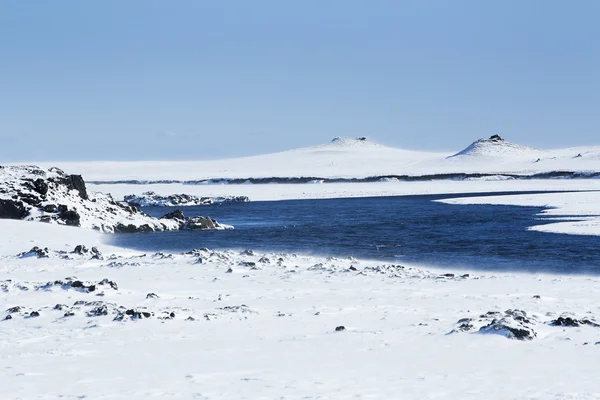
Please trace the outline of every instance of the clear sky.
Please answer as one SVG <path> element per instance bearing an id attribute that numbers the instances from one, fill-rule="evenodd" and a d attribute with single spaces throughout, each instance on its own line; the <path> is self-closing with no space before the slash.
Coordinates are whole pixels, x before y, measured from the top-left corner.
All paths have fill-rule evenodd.
<path id="1" fill-rule="evenodd" d="M 143 0 L 57 1 L 0 1 L 0 161 L 77 160 L 201 159 L 256 154 L 324 143 L 337 136 L 366 136 L 381 143 L 409 149 L 459 150 L 476 139 L 498 133 L 512 141 L 542 148 L 600 144 L 600 1 L 509 0 L 497 1 L 471 0 L 367 1 L 339 0 L 265 1 Z"/>

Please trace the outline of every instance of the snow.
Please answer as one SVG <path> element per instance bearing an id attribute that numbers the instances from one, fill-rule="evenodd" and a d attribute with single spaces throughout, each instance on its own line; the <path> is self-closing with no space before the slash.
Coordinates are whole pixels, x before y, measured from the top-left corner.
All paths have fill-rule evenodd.
<path id="1" fill-rule="evenodd" d="M 454 157 L 457 152 L 429 152 L 405 150 L 377 144 L 367 140 L 339 139 L 327 144 L 263 155 L 231 159 L 196 161 L 66 162 L 38 163 L 44 166 L 56 166 L 69 171 L 77 171 L 88 181 L 157 180 L 180 180 L 237 179 L 283 177 L 342 178 L 360 178 L 391 175 L 403 175 L 416 176 L 455 173 L 519 174 L 529 175 L 542 172 L 563 171 L 600 171 L 600 147 L 587 147 L 540 151 L 506 141 L 498 143 L 487 140 L 476 142 Z"/>
<path id="2" fill-rule="evenodd" d="M 600 291 L 600 278 L 595 276 L 512 273 L 433 269 L 426 266 L 401 266 L 349 258 L 319 258 L 302 255 L 200 249 L 189 254 L 145 254 L 111 246 L 109 235 L 86 229 L 37 222 L 0 220 L 0 393 L 0 398 L 43 399 L 74 398 L 115 399 L 161 398 L 246 399 L 599 399 L 596 356 L 600 349 L 600 328 L 590 325 L 571 327 L 550 325 L 559 316 L 570 315 L 579 320 L 599 321 L 600 307 L 593 293 Z M 82 173 L 86 180 L 159 179 L 179 180 L 224 177 L 306 176 L 316 178 L 459 172 L 522 173 L 559 170 L 600 171 L 600 147 L 545 151 L 482 143 L 456 157 L 443 153 L 412 152 L 354 139 L 339 139 L 326 145 L 242 159 L 182 162 L 52 163 L 73 172 Z M 178 193 L 210 197 L 248 196 L 252 201 L 315 198 L 425 194 L 445 194 L 449 204 L 482 203 L 551 206 L 539 218 L 557 218 L 557 222 L 531 229 L 599 234 L 600 193 L 588 192 L 460 198 L 463 193 L 568 190 L 599 190 L 600 180 L 488 180 L 405 182 L 390 179 L 372 183 L 239 185 L 125 184 L 88 185 L 88 189 L 111 193 L 115 199 L 151 190 L 163 196 Z M 73 252 L 76 245 L 95 246 L 103 253 L 102 260 Z M 35 246 L 49 249 L 50 258 L 17 257 Z M 531 340 L 515 340 L 513 329 L 531 330 Z M 73 285 L 76 280 L 95 287 L 93 291 Z M 99 284 L 106 279 L 119 287 Z"/>
<path id="3" fill-rule="evenodd" d="M 482 181 L 477 180 L 457 181 L 441 181 L 407 182 L 393 181 L 361 183 L 328 183 L 316 185 L 312 184 L 219 185 L 150 184 L 106 184 L 88 185 L 94 190 L 107 193 L 111 193 L 114 198 L 121 200 L 125 196 L 131 194 L 140 195 L 144 192 L 151 190 L 160 195 L 166 196 L 176 193 L 182 193 L 204 197 L 219 197 L 246 196 L 252 201 L 295 200 L 300 199 L 339 198 L 360 197 L 373 197 L 428 194 L 452 194 L 494 192 L 538 191 L 593 190 L 600 190 L 600 180 L 590 179 L 574 179 L 572 180 L 512 180 Z"/>
<path id="4" fill-rule="evenodd" d="M 520 157 L 529 158 L 546 155 L 545 152 L 529 147 L 508 142 L 502 139 L 491 139 L 479 139 L 463 150 L 452 156 L 453 157 L 465 158 L 469 157 L 474 158 L 503 157 Z"/>
<path id="5" fill-rule="evenodd" d="M 351 398 L 574 399 L 598 399 L 595 355 L 600 331 L 592 327 L 552 327 L 548 322 L 565 312 L 592 319 L 600 313 L 595 297 L 588 295 L 600 289 L 597 277 L 483 273 L 466 271 L 440 271 L 417 268 L 402 268 L 354 259 L 320 259 L 290 255 L 200 251 L 193 255 L 145 255 L 120 249 L 117 256 L 110 255 L 115 249 L 99 243 L 103 235 L 89 230 L 31 222 L 1 220 L 0 230 L 11 233 L 10 242 L 0 244 L 0 271 L 11 280 L 0 299 L 0 311 L 19 305 L 24 308 L 10 320 L 0 322 L 0 398 L 176 398 L 218 399 L 297 398 Z M 508 339 L 500 335 L 471 332 L 452 333 L 459 319 L 507 309 L 526 310 L 535 320 L 536 338 L 525 342 Z M 28 250 L 33 244 L 62 247 L 83 243 L 100 246 L 106 260 L 15 258 L 17 252 Z M 80 305 L 69 318 L 53 308 L 57 303 L 72 307 L 76 301 L 99 301 L 155 314 L 151 318 L 114 320 L 115 315 L 87 316 L 90 307 Z M 108 279 L 118 284 L 118 290 L 107 287 L 92 293 L 58 287 L 35 290 L 43 283 L 72 276 L 90 283 Z M 259 269 L 243 266 L 239 262 L 255 262 Z M 454 277 L 440 277 L 440 273 L 456 272 Z M 26 317 L 32 311 L 40 311 L 37 318 Z M 175 312 L 173 320 L 158 318 Z M 346 330 L 335 333 L 336 326 L 345 326 Z M 148 293 L 158 294 L 158 298 L 146 298 Z M 265 255 L 271 262 L 258 262 Z"/>

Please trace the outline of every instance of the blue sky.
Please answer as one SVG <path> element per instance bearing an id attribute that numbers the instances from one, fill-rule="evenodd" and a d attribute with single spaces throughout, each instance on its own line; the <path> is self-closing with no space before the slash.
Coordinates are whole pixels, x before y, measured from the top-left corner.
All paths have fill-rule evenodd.
<path id="1" fill-rule="evenodd" d="M 367 136 L 381 143 L 409 149 L 458 150 L 478 138 L 498 133 L 514 142 L 544 148 L 598 144 L 600 128 L 600 1 L 481 1 L 477 0 L 369 1 L 201 1 L 106 0 L 97 2 L 59 1 L 10 1 L 0 2 L 0 161 L 56 160 L 201 159 L 249 155 L 323 143 L 337 136 Z"/>

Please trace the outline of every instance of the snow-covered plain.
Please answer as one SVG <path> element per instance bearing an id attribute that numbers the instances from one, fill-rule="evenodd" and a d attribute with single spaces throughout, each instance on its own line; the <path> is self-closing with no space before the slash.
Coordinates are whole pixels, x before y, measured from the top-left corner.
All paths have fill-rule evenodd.
<path id="1" fill-rule="evenodd" d="M 197 161 L 80 162 L 35 163 L 47 167 L 55 166 L 82 174 L 87 181 L 160 180 L 186 180 L 264 178 L 281 177 L 360 178 L 390 175 L 401 175 L 416 176 L 455 173 L 513 174 L 525 175 L 553 171 L 600 171 L 600 147 L 592 146 L 553 150 L 538 150 L 501 140 L 478 140 L 461 151 L 444 153 L 412 151 L 385 146 L 368 141 L 340 138 L 327 144 L 263 155 L 232 159 Z"/>
<path id="2" fill-rule="evenodd" d="M 401 266 L 372 261 L 312 257 L 290 254 L 258 254 L 251 251 L 212 251 L 204 249 L 185 254 L 144 254 L 107 245 L 108 236 L 91 230 L 35 222 L 0 220 L 0 398 L 38 399 L 81 398 L 115 399 L 158 398 L 240 399 L 600 399 L 597 371 L 600 348 L 600 306 L 594 294 L 600 290 L 599 277 L 576 275 L 561 276 L 431 269 L 426 266 Z M 600 148 L 541 151 L 496 140 L 479 141 L 455 154 L 409 152 L 358 140 L 337 140 L 327 145 L 276 154 L 223 161 L 143 163 L 50 163 L 90 180 L 239 178 L 280 176 L 359 177 L 392 174 L 420 175 L 453 172 L 517 173 L 522 174 L 560 170 L 600 171 Z M 265 200 L 421 194 L 447 194 L 449 203 L 478 202 L 551 206 L 542 217 L 600 214 L 600 194 L 590 192 L 451 199 L 462 193 L 599 189 L 600 180 L 484 180 L 315 184 L 225 185 L 159 185 L 101 184 L 88 186 L 94 191 L 109 192 L 117 199 L 151 190 L 163 195 L 183 193 L 206 197 L 248 196 L 252 201 Z M 569 227 L 572 233 L 582 233 L 582 222 L 563 221 L 538 228 Z M 48 249 L 49 258 L 17 255 L 36 247 Z M 99 248 L 103 255 L 77 250 L 77 245 Z M 600 223 L 584 227 L 587 233 L 599 232 Z M 530 341 L 506 338 L 515 335 L 533 335 Z"/>
<path id="3" fill-rule="evenodd" d="M 20 306 L 10 320 L 0 321 L 0 398 L 25 399 L 92 398 L 96 399 L 171 398 L 221 399 L 483 399 L 600 399 L 597 375 L 600 329 L 592 326 L 566 327 L 548 325 L 564 312 L 593 321 L 600 315 L 600 307 L 592 294 L 600 290 L 600 281 L 597 277 L 512 274 L 486 274 L 463 271 L 439 271 L 346 259 L 321 259 L 292 255 L 199 251 L 189 255 L 141 254 L 100 244 L 100 233 L 77 228 L 31 222 L 2 220 L 1 232 L 10 232 L 10 239 L 0 242 L 1 311 Z M 516 308 L 527 312 L 537 336 L 528 342 L 508 339 L 501 334 L 478 334 L 479 314 Z M 104 260 L 90 259 L 84 255 L 69 254 L 69 258 L 16 258 L 16 254 L 36 246 L 69 251 L 76 245 L 97 246 L 104 254 Z M 69 277 L 93 284 L 107 278 L 119 287 L 97 286 L 95 292 L 57 284 L 43 285 Z M 452 333 L 460 318 L 474 318 L 473 331 Z M 113 320 L 123 312 L 122 321 Z M 338 325 L 347 329 L 336 332 Z"/>
<path id="4" fill-rule="evenodd" d="M 256 184 L 240 185 L 232 184 L 210 185 L 158 184 L 90 184 L 89 187 L 95 191 L 110 193 L 116 199 L 122 200 L 126 195 L 133 194 L 140 195 L 144 192 L 151 190 L 161 195 L 166 196 L 177 193 L 184 193 L 197 196 L 216 197 L 248 196 L 251 201 L 270 201 L 331 198 L 370 197 L 414 195 L 443 194 L 453 195 L 467 193 L 486 193 L 532 191 L 567 191 L 600 190 L 600 180 L 594 179 L 546 179 L 544 180 L 501 180 L 481 181 L 469 180 L 453 181 L 449 180 L 414 182 L 398 182 L 340 183 L 310 184 Z"/>

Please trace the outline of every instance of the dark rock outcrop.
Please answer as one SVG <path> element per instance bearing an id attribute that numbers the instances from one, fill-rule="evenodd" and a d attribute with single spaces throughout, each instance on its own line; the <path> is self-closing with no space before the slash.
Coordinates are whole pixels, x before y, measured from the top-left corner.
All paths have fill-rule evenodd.
<path id="1" fill-rule="evenodd" d="M 77 190 L 77 191 L 82 199 L 87 200 L 89 199 L 86 186 L 84 181 L 81 175 L 69 175 L 65 180 L 67 187 L 72 190 Z"/>
<path id="2" fill-rule="evenodd" d="M 573 327 L 577 327 L 585 325 L 593 327 L 600 327 L 598 323 L 586 318 L 578 319 L 572 316 L 563 315 L 548 323 L 552 326 Z"/>
<path id="3" fill-rule="evenodd" d="M 0 168 L 0 218 L 23 219 L 73 226 L 91 228 L 107 232 L 148 232 L 181 229 L 224 229 L 216 221 L 203 217 L 187 219 L 176 213 L 169 219 L 159 220 L 146 214 L 134 206 L 114 201 L 110 195 L 99 193 L 88 193 L 84 180 L 80 175 L 69 175 L 57 168 L 43 169 L 33 166 L 8 166 Z"/>
<path id="4" fill-rule="evenodd" d="M 60 218 L 64 221 L 65 225 L 72 226 L 81 226 L 80 222 L 81 218 L 79 214 L 75 211 L 66 209 L 68 210 L 62 211 L 60 213 Z"/>
<path id="5" fill-rule="evenodd" d="M 503 312 L 491 311 L 479 316 L 479 319 L 469 318 L 464 318 L 459 320 L 455 329 L 450 332 L 450 334 L 462 332 L 468 332 L 477 330 L 476 325 L 479 326 L 478 332 L 484 334 L 498 334 L 510 339 L 521 340 L 531 340 L 537 336 L 534 327 L 537 322 L 537 318 L 529 315 L 524 310 L 514 310 L 510 309 Z"/>
<path id="6" fill-rule="evenodd" d="M 199 230 L 216 229 L 220 230 L 227 229 L 234 229 L 231 226 L 225 225 L 219 223 L 215 220 L 210 217 L 197 216 L 195 217 L 186 217 L 181 210 L 176 210 L 172 212 L 162 216 L 159 220 L 170 220 L 175 221 L 178 225 L 180 230 Z"/>
<path id="7" fill-rule="evenodd" d="M 202 197 L 185 194 L 160 195 L 151 191 L 142 193 L 141 195 L 127 195 L 124 197 L 124 201 L 129 204 L 138 207 L 151 207 L 174 206 L 197 206 L 215 204 L 235 203 L 248 202 L 249 198 L 245 196 L 213 197 Z"/>
<path id="8" fill-rule="evenodd" d="M 182 211 L 178 209 L 170 213 L 164 215 L 159 219 L 168 219 L 183 220 L 186 218 L 185 217 Z"/>
<path id="9" fill-rule="evenodd" d="M 34 181 L 34 187 L 36 191 L 37 192 L 43 196 L 44 196 L 48 193 L 49 187 L 47 183 L 43 180 L 43 179 L 39 178 Z"/>
<path id="10" fill-rule="evenodd" d="M 21 258 L 30 257 L 45 258 L 49 258 L 50 254 L 48 248 L 41 248 L 37 246 L 34 246 L 30 251 L 24 252 L 18 254 L 17 257 Z"/>
<path id="11" fill-rule="evenodd" d="M 22 201 L 18 200 L 0 199 L 0 219 L 22 219 L 29 215 L 29 212 Z"/>

